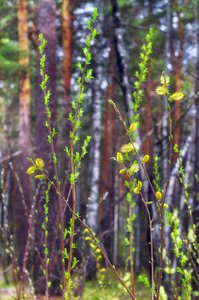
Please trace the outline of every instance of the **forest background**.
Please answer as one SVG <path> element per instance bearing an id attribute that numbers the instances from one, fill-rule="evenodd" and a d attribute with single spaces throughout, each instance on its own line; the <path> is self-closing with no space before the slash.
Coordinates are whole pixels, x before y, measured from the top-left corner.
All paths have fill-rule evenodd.
<path id="1" fill-rule="evenodd" d="M 14 282 L 19 300 L 22 292 L 21 281 L 32 287 L 35 293 L 46 294 L 46 274 L 43 269 L 48 270 L 49 293 L 60 295 L 61 268 L 57 261 L 60 255 L 59 216 L 58 196 L 52 188 L 48 188 L 45 181 L 31 178 L 26 172 L 30 164 L 26 157 L 39 158 L 44 161 L 50 178 L 56 180 L 52 165 L 58 165 L 62 193 L 66 197 L 70 191 L 71 177 L 71 168 L 65 147 L 71 143 L 70 131 L 72 124 L 68 117 L 72 110 L 71 106 L 72 100 L 76 99 L 79 89 L 78 80 L 85 54 L 84 46 L 87 42 L 88 22 L 96 6 L 99 13 L 95 26 L 98 33 L 91 45 L 92 59 L 89 63 L 92 69 L 85 83 L 82 124 L 77 133 L 85 140 L 87 135 L 92 137 L 87 154 L 81 163 L 80 176 L 75 184 L 76 198 L 76 211 L 91 229 L 97 234 L 104 249 L 112 264 L 121 270 L 127 284 L 130 279 L 132 286 L 139 279 L 145 288 L 150 287 L 150 233 L 147 213 L 138 195 L 134 194 L 133 205 L 128 192 L 128 174 L 119 174 L 120 167 L 116 161 L 121 162 L 116 153 L 120 151 L 122 145 L 128 142 L 125 129 L 117 116 L 117 112 L 107 99 L 113 99 L 126 123 L 130 125 L 135 109 L 135 98 L 136 84 L 146 53 L 147 46 L 152 44 L 152 50 L 146 63 L 147 72 L 145 80 L 141 84 L 141 93 L 142 101 L 139 107 L 139 125 L 137 139 L 141 153 L 149 156 L 146 160 L 146 171 L 157 190 L 161 185 L 160 193 L 164 192 L 167 185 L 167 194 L 164 200 L 168 210 L 180 221 L 177 236 L 185 243 L 179 247 L 182 253 L 190 252 L 186 243 L 194 244 L 198 228 L 199 158 L 199 1 L 195 0 L 103 0 L 86 1 L 70 0 L 30 0 L 6 1 L 0 0 L 0 169 L 1 173 L 0 194 L 0 262 L 5 283 Z M 73 288 L 78 296 L 83 294 L 85 279 L 95 278 L 96 273 L 100 275 L 97 280 L 100 287 L 105 280 L 102 274 L 107 262 L 102 260 L 96 268 L 97 253 L 91 255 L 81 225 L 77 220 L 76 225 L 76 259 L 81 262 L 73 274 L 77 281 Z M 45 72 L 48 76 L 47 88 L 52 92 L 49 105 L 51 127 L 56 128 L 54 144 L 57 157 L 53 156 L 53 162 L 46 121 L 46 108 L 43 100 L 45 95 L 40 86 L 42 79 L 38 37 L 41 32 L 47 41 L 44 51 L 46 55 Z M 171 280 L 173 269 L 176 269 L 179 259 L 175 254 L 175 241 L 170 234 L 174 229 L 165 228 L 164 242 L 169 250 L 170 261 L 163 264 L 170 270 L 164 274 L 164 280 Z M 172 102 L 169 110 L 164 96 L 157 92 L 161 75 L 170 78 L 170 91 L 184 94 L 184 100 Z M 190 293 L 190 299 L 197 299 L 197 255 L 193 254 L 185 263 L 187 270 L 191 270 L 192 277 L 188 284 L 193 287 Z M 152 190 L 146 179 L 141 178 L 144 188 L 143 193 L 151 214 L 155 213 L 156 207 Z M 158 222 L 154 221 L 153 233 L 155 264 L 157 264 L 161 239 Z M 172 142 L 175 152 L 170 160 L 170 142 L 169 117 L 172 125 Z M 69 225 L 71 218 L 71 211 L 65 210 L 63 227 Z M 180 273 L 173 276 L 174 290 L 180 281 Z M 150 27 L 154 30 L 150 41 L 145 39 Z M 183 288 L 175 293 L 175 300 L 184 295 Z M 174 300 L 170 286 L 166 286 L 167 296 Z M 134 256 L 129 258 L 129 241 L 133 235 L 133 243 L 130 252 Z M 45 260 L 49 254 L 50 266 L 45 267 Z M 132 261 L 136 279 L 132 279 L 132 265 L 128 263 Z M 66 237 L 64 248 L 68 246 L 69 242 Z M 77 143 L 77 149 L 81 150 L 82 145 Z M 69 203 L 73 201 L 69 195 Z"/>

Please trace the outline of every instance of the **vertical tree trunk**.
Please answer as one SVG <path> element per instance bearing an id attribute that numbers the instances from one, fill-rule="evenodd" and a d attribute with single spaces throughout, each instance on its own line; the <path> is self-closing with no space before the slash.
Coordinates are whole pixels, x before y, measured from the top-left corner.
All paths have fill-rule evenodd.
<path id="1" fill-rule="evenodd" d="M 63 0 L 62 7 L 62 41 L 64 54 L 63 67 L 64 92 L 65 99 L 64 104 L 64 124 L 63 137 L 61 142 L 61 146 L 63 143 L 63 149 L 65 145 L 70 143 L 69 139 L 69 135 L 71 128 L 71 124 L 68 118 L 71 109 L 70 106 L 71 84 L 72 71 L 73 59 L 73 24 L 74 16 L 73 12 L 74 8 L 74 1 L 73 3 L 69 0 Z M 62 162 L 64 167 L 61 171 L 61 175 L 65 178 L 65 172 L 70 173 L 69 166 L 69 161 L 64 156 Z M 71 213 L 67 209 L 65 217 L 67 222 L 71 219 Z M 69 190 L 69 185 L 66 185 L 66 188 L 64 192 L 67 197 Z M 69 202 L 72 207 L 72 200 L 70 196 Z"/>
<path id="2" fill-rule="evenodd" d="M 8 146 L 7 135 L 7 108 L 5 96 L 3 93 L 2 94 L 0 97 L 0 123 L 1 127 L 0 136 L 0 141 L 1 145 L 0 150 L 0 158 L 2 159 L 4 155 L 8 154 L 9 151 L 7 150 Z M 0 72 L 0 86 L 2 87 L 2 91 L 5 89 L 4 85 L 4 81 L 3 79 L 1 69 Z"/>
<path id="3" fill-rule="evenodd" d="M 17 195 L 15 195 L 17 203 L 16 208 L 17 223 L 17 227 L 16 231 L 19 248 L 19 262 L 21 266 L 24 254 L 24 248 L 26 243 L 27 237 L 27 230 L 28 222 L 27 218 L 29 209 L 31 204 L 31 179 L 27 176 L 26 171 L 28 165 L 27 158 L 31 151 L 30 117 L 30 89 L 29 66 L 29 50 L 28 27 L 28 21 L 27 0 L 18 0 L 17 5 L 18 27 L 19 56 L 19 61 L 20 71 L 19 76 L 20 80 L 19 101 L 19 139 L 18 144 L 21 154 L 15 161 L 17 174 L 18 174 L 22 190 L 22 192 L 19 191 L 19 185 Z M 23 203 L 22 198 L 25 198 Z"/>
<path id="4" fill-rule="evenodd" d="M 45 72 L 49 75 L 49 80 L 47 84 L 47 87 L 52 93 L 50 100 L 50 108 L 52 113 L 51 122 L 52 128 L 55 127 L 56 121 L 56 111 L 57 107 L 56 96 L 56 47 L 57 43 L 56 30 L 56 0 L 39 0 L 38 19 L 38 30 L 39 34 L 42 33 L 47 42 L 45 50 L 46 58 Z M 39 73 L 39 56 L 38 54 L 37 61 L 38 74 L 37 77 L 36 97 L 35 106 L 36 110 L 35 114 L 36 120 L 35 124 L 36 134 L 35 138 L 36 156 L 43 158 L 49 171 L 49 177 L 52 178 L 54 174 L 52 160 L 52 153 L 50 145 L 47 141 L 48 132 L 46 127 L 43 126 L 46 119 L 43 97 L 43 93 L 40 88 L 41 77 Z M 60 285 L 59 277 L 60 279 L 61 268 L 58 261 L 55 264 L 55 257 L 57 257 L 60 248 L 58 245 L 58 226 L 57 222 L 58 218 L 58 199 L 57 194 L 56 196 L 52 189 L 50 193 L 49 210 L 49 218 L 48 227 L 49 225 L 48 246 L 50 257 L 49 272 L 55 276 L 50 278 L 52 281 L 52 286 L 51 290 L 52 294 L 59 294 L 60 292 L 59 283 Z M 43 245 L 44 239 L 44 235 L 41 227 L 43 220 L 43 206 L 45 187 L 45 185 L 38 197 L 36 221 L 35 236 L 35 247 L 38 251 L 35 251 L 35 272 L 34 270 L 36 291 L 41 293 L 45 293 L 45 279 L 41 271 L 44 265 Z"/>
<path id="5" fill-rule="evenodd" d="M 19 120 L 20 124 L 19 133 L 19 142 L 20 148 L 27 153 L 30 151 L 31 144 L 30 139 L 30 89 L 29 66 L 29 51 L 28 28 L 28 21 L 27 0 L 18 0 L 18 34 L 19 46 L 20 56 L 19 60 L 20 70 L 20 83 L 19 106 Z"/>
<path id="6" fill-rule="evenodd" d="M 47 40 L 47 44 L 45 52 L 47 58 L 45 71 L 49 76 L 49 80 L 47 84 L 47 88 L 53 93 L 50 100 L 50 106 L 52 113 L 52 126 L 56 125 L 55 124 L 56 116 L 56 45 L 57 43 L 55 22 L 56 20 L 56 0 L 39 0 L 38 32 L 43 34 L 44 38 Z M 44 121 L 46 118 L 43 100 L 43 94 L 41 90 L 39 85 L 41 81 L 41 77 L 37 76 L 38 83 L 37 84 L 36 110 L 36 146 L 38 155 L 43 158 L 49 160 L 51 154 L 50 151 L 50 147 L 46 137 L 47 135 L 47 130 L 44 126 Z"/>
<path id="7" fill-rule="evenodd" d="M 169 159 L 168 153 L 169 153 L 167 136 L 168 134 L 168 119 L 167 104 L 167 100 L 165 96 L 163 98 L 163 105 L 162 124 L 162 135 L 163 139 L 162 144 L 162 176 L 163 186 L 165 186 L 167 180 L 168 172 L 168 157 Z M 166 17 L 167 30 L 166 34 L 165 47 L 165 68 L 167 75 L 169 72 L 168 68 L 170 61 L 169 49 L 171 38 L 171 0 L 168 0 L 167 6 Z"/>
<path id="8" fill-rule="evenodd" d="M 171 59 L 174 70 L 175 78 L 175 88 L 177 92 L 181 92 L 182 86 L 182 66 L 183 54 L 184 36 L 184 32 L 183 25 L 179 10 L 179 5 L 177 0 L 172 0 L 172 8 L 175 9 L 177 16 L 178 20 L 177 35 L 179 45 L 178 50 L 177 57 L 175 54 L 176 49 L 174 49 L 174 45 L 175 39 L 171 39 Z M 174 135 L 174 143 L 178 145 L 180 145 L 181 139 L 181 127 L 179 122 L 178 122 L 175 128 Z M 174 118 L 175 122 L 179 120 L 180 119 L 181 111 L 181 106 L 180 102 L 176 102 L 175 105 L 174 114 Z M 175 159 L 176 160 L 177 156 Z"/>
<path id="9" fill-rule="evenodd" d="M 117 64 L 119 76 L 120 84 L 122 88 L 124 104 L 125 105 L 128 121 L 129 124 L 133 115 L 132 104 L 133 99 L 132 98 L 132 94 L 130 85 L 128 77 L 128 72 L 127 65 L 125 57 L 126 57 L 126 53 L 124 45 L 123 36 L 123 30 L 121 20 L 120 12 L 118 6 L 118 0 L 110 0 L 112 9 L 113 29 L 114 43 L 115 47 Z M 147 232 L 148 228 L 146 224 L 146 215 L 144 215 L 145 221 L 141 223 L 142 231 L 142 238 L 145 234 L 146 241 L 147 239 Z M 143 173 L 141 169 L 141 177 L 144 184 L 144 192 L 148 191 L 148 185 Z M 145 259 L 146 255 L 142 250 L 140 256 L 136 254 L 136 260 L 139 265 L 140 257 Z M 136 142 L 141 146 L 141 139 L 138 130 L 136 133 Z M 137 235 L 135 239 L 140 242 L 141 241 Z M 137 224 L 134 226 L 140 229 L 140 226 Z M 138 218 L 136 222 L 138 222 L 142 219 Z M 137 208 L 137 212 L 141 209 L 139 208 L 141 207 Z M 148 195 L 145 193 L 146 197 Z M 137 204 L 140 205 L 140 203 Z"/>
<path id="10" fill-rule="evenodd" d="M 123 29 L 121 23 L 121 19 L 119 10 L 117 0 L 110 0 L 111 2 L 112 8 L 113 28 L 114 40 L 116 55 L 119 74 L 119 78 L 121 83 L 122 89 L 124 96 L 124 102 L 126 109 L 129 123 L 131 118 L 133 114 L 132 107 L 132 99 L 131 90 L 128 77 L 127 66 L 125 59 L 125 55 L 126 53 L 125 48 L 123 44 Z"/>
<path id="11" fill-rule="evenodd" d="M 73 5 L 70 0 L 63 0 L 62 7 L 62 39 L 64 55 L 63 68 L 64 87 L 65 89 L 65 107 L 66 115 L 68 115 L 68 110 L 70 97 L 71 87 L 72 67 L 73 46 L 73 18 L 74 20 L 73 11 Z"/>
<path id="12" fill-rule="evenodd" d="M 115 70 L 115 54 L 114 47 L 112 44 L 110 52 L 108 71 L 108 85 L 105 97 L 104 120 L 104 133 L 103 140 L 102 163 L 101 179 L 100 192 L 100 199 L 102 199 L 100 203 L 99 210 L 98 218 L 100 226 L 100 230 L 102 233 L 106 232 L 103 241 L 104 245 L 110 255 L 113 252 L 111 248 L 113 245 L 113 236 L 114 212 L 114 203 L 113 199 L 115 198 L 114 191 L 115 184 L 114 183 L 115 176 L 114 171 L 114 164 L 111 158 L 115 153 L 114 149 L 116 142 L 116 118 L 115 111 L 112 106 L 108 103 L 108 99 L 114 99 L 116 92 L 116 83 L 114 78 Z"/>
<path id="13" fill-rule="evenodd" d="M 91 144 L 90 171 L 90 190 L 88 199 L 87 210 L 87 223 L 95 232 L 98 228 L 98 217 L 99 194 L 100 174 L 101 152 L 102 118 L 102 99 L 103 99 L 101 86 L 102 78 L 102 66 L 103 62 L 102 59 L 102 55 L 97 58 L 96 69 L 94 70 L 96 74 L 95 79 L 93 94 L 92 110 L 91 114 L 91 133 L 92 139 Z M 101 48 L 101 40 L 98 39 L 96 42 L 95 49 Z M 97 31 L 101 33 L 102 20 L 99 20 L 98 25 Z M 95 53 L 97 54 L 97 50 Z"/>

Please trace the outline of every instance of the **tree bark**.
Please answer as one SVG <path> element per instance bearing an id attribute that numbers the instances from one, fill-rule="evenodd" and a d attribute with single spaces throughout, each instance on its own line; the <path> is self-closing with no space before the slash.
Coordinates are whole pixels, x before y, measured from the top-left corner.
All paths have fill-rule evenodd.
<path id="1" fill-rule="evenodd" d="M 56 121 L 56 111 L 57 107 L 56 94 L 56 47 L 57 43 L 56 28 L 56 0 L 39 0 L 38 19 L 38 34 L 42 33 L 47 42 L 45 49 L 46 58 L 47 58 L 45 66 L 45 73 L 49 75 L 49 79 L 47 85 L 47 89 L 51 91 L 52 94 L 50 100 L 50 109 L 52 113 L 51 120 L 51 128 L 55 127 Z M 48 247 L 50 255 L 49 272 L 52 281 L 51 294 L 60 294 L 60 286 L 61 269 L 58 258 L 60 249 L 58 233 L 58 198 L 52 189 L 50 193 L 48 227 L 49 232 L 48 239 Z M 35 134 L 35 151 L 36 157 L 41 157 L 44 161 L 49 173 L 48 176 L 53 180 L 54 173 L 52 159 L 52 151 L 50 145 L 47 141 L 48 130 L 44 125 L 46 118 L 43 96 L 43 93 L 40 88 L 41 77 L 38 72 L 37 77 L 36 97 L 35 106 L 36 110 L 35 115 L 36 118 L 35 127 L 36 136 Z M 36 292 L 45 294 L 45 279 L 41 271 L 44 265 L 43 245 L 44 241 L 44 234 L 41 228 L 44 216 L 43 213 L 43 206 L 46 186 L 44 184 L 42 191 L 38 197 L 36 221 L 35 236 L 35 268 L 34 272 Z M 39 73 L 39 53 L 37 54 L 37 67 Z"/>
<path id="2" fill-rule="evenodd" d="M 19 92 L 19 138 L 18 143 L 19 151 L 21 151 L 21 155 L 15 159 L 16 171 L 21 187 L 20 187 L 14 174 L 13 173 L 17 187 L 17 193 L 14 197 L 16 198 L 17 205 L 16 206 L 16 218 L 17 216 L 16 225 L 17 227 L 16 232 L 18 243 L 19 253 L 18 251 L 19 259 L 19 263 L 21 267 L 24 255 L 25 246 L 27 238 L 28 222 L 28 212 L 30 208 L 31 204 L 31 198 L 32 194 L 31 187 L 31 178 L 26 174 L 26 170 L 28 166 L 27 156 L 29 156 L 31 149 L 30 117 L 30 101 L 31 95 L 30 95 L 29 58 L 29 50 L 28 27 L 28 19 L 27 0 L 18 0 L 17 5 L 18 29 L 19 55 L 19 65 L 20 69 L 19 74 L 19 85 L 20 83 Z"/>
<path id="3" fill-rule="evenodd" d="M 64 94 L 65 98 L 64 103 L 64 124 L 63 137 L 61 141 L 61 145 L 65 146 L 70 144 L 69 136 L 71 128 L 71 124 L 68 118 L 71 108 L 70 104 L 71 88 L 72 69 L 73 63 L 73 38 L 74 32 L 73 28 L 74 14 L 74 2 L 76 1 L 71 2 L 70 0 L 64 0 L 62 4 L 62 41 L 64 54 L 63 65 Z M 69 161 L 66 156 L 62 158 L 62 165 L 65 167 L 61 171 L 61 176 L 65 177 L 66 171 L 68 175 L 70 171 L 69 166 L 70 165 Z M 71 217 L 71 214 L 69 210 L 67 210 L 65 216 L 67 224 Z M 70 186 L 67 181 L 66 187 L 64 193 L 67 198 Z M 72 207 L 72 199 L 70 196 L 69 202 Z"/>
<path id="4" fill-rule="evenodd" d="M 64 55 L 63 68 L 64 87 L 65 89 L 65 109 L 66 115 L 68 115 L 68 111 L 70 98 L 71 88 L 72 67 L 73 49 L 73 22 L 74 18 L 73 11 L 74 7 L 70 0 L 63 0 L 62 7 L 62 39 Z"/>
<path id="5" fill-rule="evenodd" d="M 110 158 L 115 155 L 116 135 L 116 128 L 117 124 L 115 111 L 112 106 L 108 103 L 108 99 L 114 99 L 116 94 L 116 83 L 114 78 L 115 70 L 115 53 L 113 44 L 112 43 L 109 57 L 108 76 L 108 85 L 105 97 L 104 120 L 103 150 L 102 151 L 101 181 L 100 188 L 100 201 L 98 218 L 101 232 L 106 233 L 103 238 L 103 243 L 109 254 L 113 254 L 113 249 L 110 248 L 113 246 L 113 236 L 114 212 L 114 202 L 115 194 L 114 190 L 115 186 L 114 180 L 115 181 L 114 167 L 115 163 Z"/>
<path id="6" fill-rule="evenodd" d="M 94 70 L 96 74 L 95 79 L 93 94 L 91 123 L 91 135 L 92 137 L 90 153 L 91 153 L 90 160 L 90 176 L 89 174 L 90 182 L 90 189 L 87 206 L 87 224 L 96 232 L 98 228 L 98 220 L 97 215 L 98 217 L 99 194 L 100 174 L 101 153 L 102 123 L 102 99 L 103 99 L 101 87 L 102 77 L 102 56 L 98 58 L 97 63 L 96 70 Z M 101 32 L 101 19 L 98 24 L 97 32 Z M 96 44 L 95 49 L 99 49 L 97 48 L 100 47 L 100 43 L 99 38 Z"/>
<path id="7" fill-rule="evenodd" d="M 28 27 L 28 17 L 27 4 L 26 0 L 18 0 L 18 33 L 19 47 L 20 55 L 19 59 L 20 71 L 20 83 L 19 106 L 19 120 L 20 124 L 19 133 L 19 142 L 20 148 L 24 151 L 28 153 L 31 147 L 30 130 L 30 89 L 29 66 L 29 50 Z"/>
<path id="8" fill-rule="evenodd" d="M 128 75 L 127 65 L 125 59 L 126 53 L 125 48 L 123 44 L 123 28 L 122 28 L 120 12 L 119 12 L 117 0 L 109 0 L 111 1 L 112 9 L 113 27 L 114 41 L 116 54 L 118 69 L 120 82 L 124 96 L 124 102 L 128 118 L 129 123 L 132 116 L 133 116 L 132 103 L 132 99 L 131 90 L 129 82 Z"/>
<path id="9" fill-rule="evenodd" d="M 177 33 L 177 37 L 179 44 L 178 51 L 177 55 L 175 55 L 175 51 L 174 44 L 176 38 L 171 38 L 171 46 L 170 44 L 171 52 L 171 61 L 173 66 L 175 77 L 175 88 L 177 92 L 181 92 L 182 88 L 182 64 L 183 56 L 184 36 L 184 32 L 183 25 L 179 10 L 179 5 L 177 0 L 172 0 L 172 8 L 175 9 L 177 16 L 178 20 Z M 180 146 L 181 138 L 181 127 L 179 122 L 176 126 L 174 133 L 174 144 L 176 144 Z M 181 111 L 181 105 L 180 101 L 175 103 L 174 115 L 174 119 L 175 121 L 179 119 L 180 119 Z M 174 155 L 174 162 L 177 158 L 176 155 L 175 157 Z"/>

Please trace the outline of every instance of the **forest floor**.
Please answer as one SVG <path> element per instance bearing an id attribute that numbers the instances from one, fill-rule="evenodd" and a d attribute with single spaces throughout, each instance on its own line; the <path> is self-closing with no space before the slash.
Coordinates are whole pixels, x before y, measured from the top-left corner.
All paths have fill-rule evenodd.
<path id="1" fill-rule="evenodd" d="M 85 287 L 85 291 L 84 289 L 83 297 L 77 299 L 86 300 L 103 300 L 101 299 L 108 300 L 125 300 L 129 299 L 125 292 L 124 292 L 115 284 L 107 287 L 102 290 L 99 287 L 95 281 L 87 281 Z M 0 300 L 16 300 L 16 296 L 15 289 L 12 285 L 5 285 L 5 283 L 1 282 L 0 283 Z M 136 298 L 138 300 L 147 300 L 149 299 L 149 295 L 145 288 L 141 288 L 140 285 L 137 289 Z M 35 300 L 45 300 L 45 298 L 46 297 L 37 295 Z M 64 298 L 60 297 L 50 297 L 50 300 L 61 300 Z M 32 300 L 32 297 L 27 295 L 27 300 Z"/>

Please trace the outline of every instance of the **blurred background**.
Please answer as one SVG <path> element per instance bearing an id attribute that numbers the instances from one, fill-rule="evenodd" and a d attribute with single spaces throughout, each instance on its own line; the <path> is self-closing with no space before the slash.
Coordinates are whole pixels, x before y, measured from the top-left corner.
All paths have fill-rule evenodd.
<path id="1" fill-rule="evenodd" d="M 166 201 L 171 212 L 177 209 L 182 223 L 180 228 L 182 236 L 188 234 L 189 214 L 184 199 L 184 188 L 179 183 L 179 161 L 176 156 L 169 164 L 168 118 L 166 100 L 155 93 L 163 70 L 170 76 L 170 90 L 185 93 L 183 101 L 171 103 L 171 111 L 174 141 L 182 150 L 182 167 L 185 173 L 184 181 L 187 185 L 188 196 L 186 200 L 192 209 L 194 223 L 198 226 L 199 158 L 199 1 L 195 0 L 100 0 L 87 1 L 69 0 L 17 0 L 0 0 L 0 169 L 1 173 L 0 194 L 0 262 L 2 271 L 1 279 L 8 283 L 12 281 L 9 266 L 23 265 L 24 253 L 28 251 L 26 266 L 37 292 L 44 292 L 43 276 L 40 270 L 43 260 L 44 233 L 41 229 L 43 217 L 43 205 L 45 189 L 44 183 L 35 181 L 25 173 L 29 164 L 27 157 L 43 157 L 47 169 L 52 175 L 52 164 L 47 134 L 44 122 L 46 118 L 43 103 L 43 95 L 39 85 L 41 81 L 39 72 L 38 35 L 42 32 L 47 41 L 45 52 L 47 56 L 46 73 L 50 76 L 48 87 L 52 93 L 50 104 L 52 115 L 52 125 L 57 128 L 56 148 L 63 194 L 67 194 L 69 188 L 68 175 L 70 171 L 64 148 L 69 142 L 69 133 L 70 127 L 67 117 L 70 111 L 70 102 L 77 97 L 78 88 L 77 79 L 79 75 L 76 64 L 83 61 L 82 47 L 84 47 L 87 30 L 87 22 L 92 14 L 94 7 L 98 7 L 99 15 L 96 25 L 98 34 L 91 48 L 94 79 L 85 85 L 85 95 L 83 123 L 79 133 L 83 137 L 89 134 L 92 138 L 88 153 L 82 164 L 81 175 L 76 187 L 77 193 L 77 210 L 99 236 L 112 263 L 123 270 L 128 268 L 128 248 L 125 242 L 129 237 L 126 223 L 129 207 L 126 197 L 125 176 L 118 175 L 119 166 L 112 158 L 127 140 L 124 128 L 119 121 L 113 108 L 107 100 L 113 98 L 128 125 L 131 114 L 129 103 L 133 102 L 135 75 L 142 60 L 140 52 L 149 28 L 154 27 L 153 51 L 149 60 L 147 78 L 143 85 L 143 95 L 140 110 L 140 151 L 151 156 L 146 166 L 150 179 L 154 179 L 154 160 L 159 166 L 160 177 L 159 182 L 163 189 L 167 181 L 168 170 L 171 169 L 171 180 Z M 139 198 L 135 197 L 135 205 L 133 209 L 136 216 L 133 224 L 135 249 L 134 249 L 135 273 L 149 272 L 149 235 L 147 215 Z M 56 220 L 58 206 L 56 196 L 52 191 L 50 196 L 49 209 L 49 247 L 54 258 L 59 251 L 59 240 Z M 59 266 L 55 258 L 51 266 L 55 294 L 59 294 L 59 283 L 60 273 Z M 82 241 L 81 234 L 77 235 L 77 257 L 82 261 L 85 256 L 85 248 Z M 81 272 L 82 278 L 94 277 L 95 272 L 92 263 Z M 159 235 L 158 226 L 154 226 L 155 253 L 158 254 Z M 151 189 L 145 184 L 144 194 L 148 201 L 152 201 Z M 165 232 L 166 243 L 172 248 L 169 232 Z M 27 234 L 31 235 L 27 250 Z M 71 216 L 66 214 L 66 225 Z M 77 234 L 81 226 L 77 223 Z M 5 251 L 12 246 L 14 250 Z M 155 209 L 152 204 L 151 211 Z"/>

